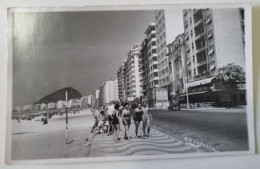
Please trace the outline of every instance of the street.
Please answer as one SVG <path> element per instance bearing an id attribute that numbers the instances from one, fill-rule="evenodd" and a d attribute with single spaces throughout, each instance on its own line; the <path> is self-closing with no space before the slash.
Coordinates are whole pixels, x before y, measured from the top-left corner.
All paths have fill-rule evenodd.
<path id="1" fill-rule="evenodd" d="M 248 146 L 245 108 L 237 109 L 186 110 L 177 111 L 159 110 L 151 110 L 152 115 L 154 120 L 152 122 L 151 137 L 145 139 L 135 138 L 133 121 L 130 128 L 130 141 L 122 139 L 124 134 L 122 125 L 120 135 L 121 140 L 118 142 L 113 142 L 113 136 L 108 136 L 105 134 L 90 134 L 91 127 L 94 123 L 94 118 L 90 110 L 84 110 L 77 114 L 69 114 L 69 133 L 68 135 L 70 144 L 66 144 L 65 129 L 65 115 L 61 116 L 55 116 L 49 120 L 47 125 L 43 125 L 38 119 L 28 120 L 24 120 L 20 123 L 16 120 L 12 121 L 13 125 L 12 138 L 12 159 L 17 160 L 32 159 L 66 158 L 89 157 L 122 156 L 162 154 L 198 153 L 201 152 L 247 150 Z"/>
<path id="2" fill-rule="evenodd" d="M 247 127 L 246 108 L 237 108 L 227 109 L 221 108 L 223 109 L 199 110 L 183 110 L 179 111 L 157 110 L 151 110 L 154 119 L 152 123 L 152 127 L 158 130 L 163 131 L 168 134 L 183 140 L 186 137 L 197 142 L 201 142 L 214 148 L 219 151 L 239 151 L 248 150 L 248 138 Z"/>

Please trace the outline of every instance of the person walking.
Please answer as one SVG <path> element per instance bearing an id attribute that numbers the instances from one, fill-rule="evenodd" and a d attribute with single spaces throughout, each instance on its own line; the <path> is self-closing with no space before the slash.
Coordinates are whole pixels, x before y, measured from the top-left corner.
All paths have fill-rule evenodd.
<path id="1" fill-rule="evenodd" d="M 142 118 L 143 114 L 143 112 L 142 105 L 139 103 L 137 108 L 136 108 L 134 112 L 134 116 L 135 130 L 136 138 L 138 138 L 138 132 L 140 124 L 143 120 Z M 141 137 L 142 137 L 142 133 L 141 133 Z M 141 132 L 142 132 L 142 130 L 140 130 Z"/>
<path id="2" fill-rule="evenodd" d="M 129 130 L 131 122 L 131 117 L 129 105 L 128 103 L 125 103 L 124 106 L 121 117 L 123 122 L 123 125 L 125 129 L 125 134 L 124 139 L 130 140 L 129 139 Z"/>
<path id="3" fill-rule="evenodd" d="M 143 117 L 142 115 L 143 121 L 143 137 L 149 137 L 150 132 L 150 128 L 152 117 L 151 113 L 150 113 L 148 105 L 147 107 L 147 102 L 143 102 L 143 109 L 142 107 L 143 111 Z"/>
<path id="4" fill-rule="evenodd" d="M 112 115 L 112 123 L 114 131 L 114 136 L 113 140 L 116 142 L 121 139 L 118 137 L 120 132 L 120 128 L 119 121 L 120 118 L 119 113 L 119 106 L 120 108 L 119 104 L 116 104 L 114 107 L 115 110 Z"/>

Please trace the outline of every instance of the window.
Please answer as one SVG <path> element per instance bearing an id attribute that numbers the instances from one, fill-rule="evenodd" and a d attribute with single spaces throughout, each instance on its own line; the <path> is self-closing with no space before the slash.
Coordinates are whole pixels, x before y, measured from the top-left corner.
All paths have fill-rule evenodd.
<path id="1" fill-rule="evenodd" d="M 166 77 L 166 81 L 168 82 L 169 81 L 169 77 Z"/>
<path id="2" fill-rule="evenodd" d="M 195 77 L 196 73 L 196 70 L 195 69 L 193 71 Z"/>
<path id="3" fill-rule="evenodd" d="M 166 68 L 165 72 L 166 70 L 166 74 L 168 72 L 168 68 Z"/>

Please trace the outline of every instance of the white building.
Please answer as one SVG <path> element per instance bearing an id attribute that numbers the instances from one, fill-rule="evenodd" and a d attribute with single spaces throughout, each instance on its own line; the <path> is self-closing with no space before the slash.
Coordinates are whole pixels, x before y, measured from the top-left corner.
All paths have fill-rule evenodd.
<path id="1" fill-rule="evenodd" d="M 19 112 L 24 111 L 32 111 L 33 110 L 33 106 L 31 105 L 19 105 L 21 106 L 17 106 L 16 105 L 15 110 Z"/>
<path id="2" fill-rule="evenodd" d="M 50 109 L 55 109 L 56 108 L 56 104 L 53 102 L 49 103 L 48 103 L 47 107 L 50 111 Z"/>
<path id="3" fill-rule="evenodd" d="M 68 108 L 70 108 L 74 106 L 75 100 L 76 99 L 70 99 L 68 102 Z"/>
<path id="4" fill-rule="evenodd" d="M 98 99 L 99 97 L 100 90 L 96 90 L 95 93 L 95 99 Z"/>
<path id="5" fill-rule="evenodd" d="M 118 93 L 118 81 L 117 79 L 113 81 L 114 80 L 112 80 L 105 82 L 103 92 L 104 103 L 106 104 L 114 100 L 119 100 Z"/>
<path id="6" fill-rule="evenodd" d="M 166 56 L 167 50 L 167 45 L 173 41 L 174 41 L 175 36 L 174 35 L 174 30 L 176 30 L 176 11 L 174 10 L 157 10 L 155 13 L 155 21 L 156 25 L 155 27 L 156 31 L 157 47 L 158 63 L 159 79 L 159 86 L 162 87 L 168 88 L 170 84 L 169 73 L 168 57 Z"/>
<path id="7" fill-rule="evenodd" d="M 82 98 L 81 96 L 80 103 L 80 107 L 85 107 L 87 104 L 88 100 L 88 96 L 83 96 Z"/>
<path id="8" fill-rule="evenodd" d="M 89 95 L 88 98 L 87 102 L 90 107 L 92 104 L 92 95 Z"/>
<path id="9" fill-rule="evenodd" d="M 138 67 L 139 62 L 139 58 L 140 52 L 142 45 L 138 43 L 139 44 L 135 44 L 133 48 L 129 51 L 126 62 L 126 84 L 127 82 L 126 89 L 127 100 L 129 101 L 133 101 L 135 98 L 139 98 L 141 93 L 141 89 L 140 84 L 141 86 L 140 80 L 139 65 Z"/>
<path id="10" fill-rule="evenodd" d="M 59 109 L 65 108 L 67 104 L 66 101 L 63 101 L 61 100 L 56 103 L 56 108 Z"/>
<path id="11" fill-rule="evenodd" d="M 47 104 L 43 103 L 42 102 L 40 110 L 41 109 L 42 110 L 46 110 L 47 108 Z"/>

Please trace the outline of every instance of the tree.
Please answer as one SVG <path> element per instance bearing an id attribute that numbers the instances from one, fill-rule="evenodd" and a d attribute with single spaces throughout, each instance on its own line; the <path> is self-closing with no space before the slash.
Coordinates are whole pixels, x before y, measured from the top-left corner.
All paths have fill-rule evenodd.
<path id="1" fill-rule="evenodd" d="M 217 70 L 218 73 L 215 80 L 216 80 L 215 83 L 217 86 L 217 88 L 235 88 L 239 87 L 236 85 L 239 83 L 245 83 L 245 73 L 242 67 L 238 65 L 234 65 L 233 63 L 219 68 Z"/>

